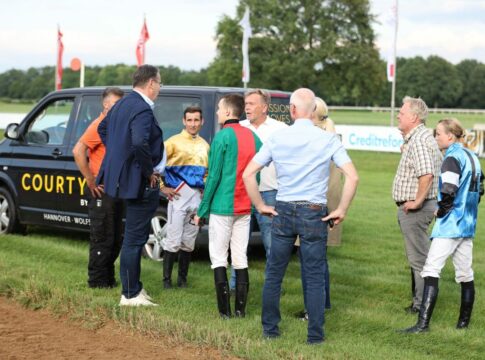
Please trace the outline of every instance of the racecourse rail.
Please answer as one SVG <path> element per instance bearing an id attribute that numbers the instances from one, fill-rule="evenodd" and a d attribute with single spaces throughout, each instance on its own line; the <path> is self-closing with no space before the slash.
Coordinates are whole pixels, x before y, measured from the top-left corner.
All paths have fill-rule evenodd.
<path id="1" fill-rule="evenodd" d="M 329 106 L 329 110 L 354 111 L 359 111 L 382 112 L 390 112 L 392 108 L 388 107 L 377 107 L 361 106 L 363 107 L 355 106 Z M 440 108 L 428 108 L 429 113 L 449 113 L 468 114 L 472 114 L 485 115 L 485 109 L 462 109 Z"/>

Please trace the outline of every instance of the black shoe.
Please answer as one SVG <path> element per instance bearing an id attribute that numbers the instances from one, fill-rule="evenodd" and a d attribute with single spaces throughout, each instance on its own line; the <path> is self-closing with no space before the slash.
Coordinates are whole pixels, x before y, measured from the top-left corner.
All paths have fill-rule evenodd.
<path id="1" fill-rule="evenodd" d="M 117 282 L 111 282 L 107 283 L 88 283 L 88 287 L 90 288 L 105 289 L 111 289 L 117 287 Z"/>
<path id="2" fill-rule="evenodd" d="M 297 312 L 295 315 L 295 317 L 302 321 L 308 321 L 308 312 L 305 310 L 304 310 Z"/>
<path id="3" fill-rule="evenodd" d="M 408 314 L 414 315 L 415 314 L 419 313 L 419 308 L 414 306 L 412 303 L 410 306 L 404 308 L 404 311 Z"/>
<path id="4" fill-rule="evenodd" d="M 172 288 L 172 272 L 174 263 L 177 256 L 177 253 L 166 251 L 164 251 L 163 258 L 163 285 L 164 289 L 168 289 Z"/>
<path id="5" fill-rule="evenodd" d="M 463 329 L 468 328 L 470 321 L 474 303 L 475 295 L 474 281 L 469 282 L 461 282 L 461 302 L 459 318 L 456 327 L 458 329 Z"/>
<path id="6" fill-rule="evenodd" d="M 187 276 L 190 263 L 191 255 L 191 253 L 189 252 L 184 251 L 180 250 L 179 253 L 178 269 L 178 273 L 177 286 L 180 288 L 186 288 L 187 286 Z"/>
<path id="7" fill-rule="evenodd" d="M 263 339 L 267 341 L 272 341 L 277 339 L 280 338 L 280 334 L 268 334 L 263 332 Z"/>
<path id="8" fill-rule="evenodd" d="M 438 287 L 438 278 L 426 277 L 425 280 L 425 285 L 423 295 L 423 300 L 419 312 L 418 320 L 416 324 L 409 328 L 401 330 L 400 332 L 405 333 L 420 333 L 429 331 L 429 325 L 430 321 L 436 302 L 439 290 Z"/>
<path id="9" fill-rule="evenodd" d="M 214 269 L 214 278 L 218 308 L 219 313 L 222 319 L 228 319 L 231 317 L 230 300 L 229 285 L 227 280 L 226 267 L 218 267 Z"/>

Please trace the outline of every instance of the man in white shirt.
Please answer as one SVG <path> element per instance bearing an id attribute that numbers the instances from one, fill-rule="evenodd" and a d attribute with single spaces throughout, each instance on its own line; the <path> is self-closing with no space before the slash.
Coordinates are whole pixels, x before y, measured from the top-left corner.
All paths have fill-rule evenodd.
<path id="1" fill-rule="evenodd" d="M 259 89 L 253 89 L 245 93 L 245 110 L 247 119 L 240 122 L 240 125 L 246 127 L 255 132 L 264 144 L 268 137 L 275 132 L 288 126 L 284 123 L 268 116 L 269 105 L 271 101 L 271 96 L 267 91 Z M 276 172 L 272 162 L 268 167 L 263 168 L 260 173 L 260 178 L 259 191 L 265 203 L 271 206 L 275 206 L 276 202 L 277 187 Z M 256 212 L 255 216 L 258 222 L 267 258 L 269 257 L 271 246 L 271 228 L 272 218 L 268 216 L 264 216 Z"/>

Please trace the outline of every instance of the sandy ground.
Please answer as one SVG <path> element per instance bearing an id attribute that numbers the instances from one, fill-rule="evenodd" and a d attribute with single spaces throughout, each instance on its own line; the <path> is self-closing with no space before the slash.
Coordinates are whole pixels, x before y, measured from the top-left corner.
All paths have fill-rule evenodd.
<path id="1" fill-rule="evenodd" d="M 71 322 L 54 318 L 45 310 L 35 311 L 24 308 L 20 305 L 0 296 L 0 359 L 96 359 L 195 359 L 236 359 L 223 355 L 220 351 L 208 348 L 189 346 L 176 346 L 167 339 L 153 340 L 124 331 L 113 323 L 108 324 L 100 329 L 94 330 L 85 329 Z"/>

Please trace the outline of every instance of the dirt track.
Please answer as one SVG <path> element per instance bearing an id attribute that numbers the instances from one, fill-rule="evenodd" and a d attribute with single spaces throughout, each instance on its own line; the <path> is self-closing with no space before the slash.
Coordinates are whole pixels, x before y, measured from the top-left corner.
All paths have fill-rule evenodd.
<path id="1" fill-rule="evenodd" d="M 152 359 L 231 359 L 217 350 L 190 346 L 175 346 L 167 340 L 153 340 L 121 330 L 114 324 L 109 324 L 98 330 L 88 330 L 69 322 L 53 318 L 46 310 L 34 311 L 26 309 L 6 298 L 0 297 L 0 359 L 141 359 L 145 360 Z"/>

